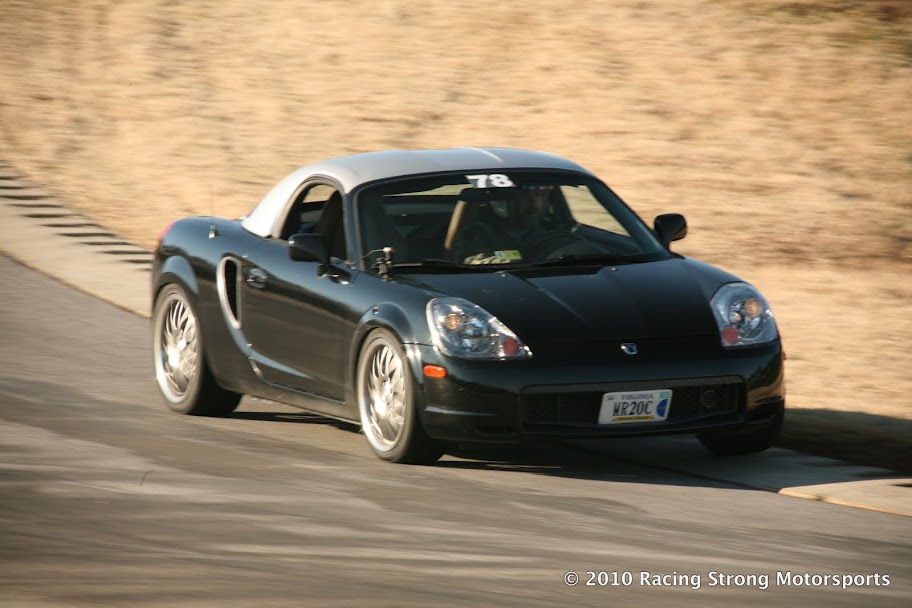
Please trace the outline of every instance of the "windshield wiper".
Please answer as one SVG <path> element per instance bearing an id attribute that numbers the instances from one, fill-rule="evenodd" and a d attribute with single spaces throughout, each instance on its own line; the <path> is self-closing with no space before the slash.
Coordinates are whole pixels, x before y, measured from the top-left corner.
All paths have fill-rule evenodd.
<path id="1" fill-rule="evenodd" d="M 398 269 L 415 269 L 438 270 L 468 272 L 475 272 L 479 270 L 485 270 L 497 265 L 472 264 L 472 265 L 442 259 L 430 258 L 425 258 L 417 262 L 395 263 L 393 266 Z"/>
<path id="2" fill-rule="evenodd" d="M 619 264 L 626 264 L 644 260 L 648 258 L 648 254 L 636 253 L 632 254 L 610 253 L 598 253 L 594 254 L 565 254 L 555 258 L 527 264 L 531 267 L 558 266 L 581 264 L 598 264 L 602 265 Z"/>
<path id="3" fill-rule="evenodd" d="M 647 254 L 623 254 L 615 253 L 609 254 L 601 253 L 599 254 L 566 254 L 553 259 L 536 262 L 517 262 L 498 264 L 467 264 L 443 259 L 431 258 L 425 258 L 417 262 L 399 263 L 392 264 L 395 269 L 459 272 L 482 272 L 507 271 L 554 266 L 567 266 L 579 264 L 601 265 L 633 263 L 651 257 Z"/>

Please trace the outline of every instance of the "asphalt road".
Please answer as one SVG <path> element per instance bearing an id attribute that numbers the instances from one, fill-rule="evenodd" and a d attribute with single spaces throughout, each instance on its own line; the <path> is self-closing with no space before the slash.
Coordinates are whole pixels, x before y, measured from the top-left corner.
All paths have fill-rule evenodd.
<path id="1" fill-rule="evenodd" d="M 912 606 L 912 529 L 909 518 L 796 499 L 626 463 L 560 445 L 465 451 L 428 467 L 392 466 L 373 457 L 357 429 L 264 401 L 246 400 L 233 418 L 207 419 L 177 416 L 164 409 L 151 381 L 148 322 L 0 257 L 0 540 L 0 606 L 246 607 L 283 606 L 763 606 Z M 642 585 L 642 572 L 664 576 L 665 587 Z M 837 586 L 820 586 L 824 575 L 839 575 Z M 578 585 L 565 585 L 565 572 L 579 573 Z M 842 589 L 843 580 L 866 584 Z"/>

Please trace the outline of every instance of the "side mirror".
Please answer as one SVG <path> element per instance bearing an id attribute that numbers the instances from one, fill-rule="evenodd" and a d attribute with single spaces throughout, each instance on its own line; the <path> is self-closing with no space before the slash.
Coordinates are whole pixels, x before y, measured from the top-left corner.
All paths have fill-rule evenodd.
<path id="1" fill-rule="evenodd" d="M 673 241 L 683 239 L 687 234 L 687 225 L 686 220 L 683 215 L 675 213 L 658 215 L 654 220 L 654 230 L 661 242 L 667 247 Z"/>
<path id="2" fill-rule="evenodd" d="M 322 235 L 313 233 L 303 233 L 291 236 L 288 241 L 289 247 L 289 257 L 295 261 L 313 261 L 325 264 L 328 262 L 329 258 Z"/>

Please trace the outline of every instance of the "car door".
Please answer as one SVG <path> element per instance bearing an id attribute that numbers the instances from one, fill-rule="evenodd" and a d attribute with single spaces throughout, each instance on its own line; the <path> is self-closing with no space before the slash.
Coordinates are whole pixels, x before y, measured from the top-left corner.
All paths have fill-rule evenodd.
<path id="1" fill-rule="evenodd" d="M 347 257 L 341 197 L 332 185 L 318 182 L 306 186 L 291 205 L 282 230 L 276 237 L 264 239 L 246 255 L 242 268 L 243 281 L 241 302 L 245 333 L 258 374 L 269 383 L 341 401 L 344 397 L 344 374 L 348 349 L 357 316 L 344 302 L 351 301 L 348 270 L 342 265 L 343 258 Z M 331 235 L 325 235 L 329 251 L 336 254 L 329 265 L 290 259 L 287 238 L 296 232 L 331 232 L 343 242 L 330 243 Z"/>

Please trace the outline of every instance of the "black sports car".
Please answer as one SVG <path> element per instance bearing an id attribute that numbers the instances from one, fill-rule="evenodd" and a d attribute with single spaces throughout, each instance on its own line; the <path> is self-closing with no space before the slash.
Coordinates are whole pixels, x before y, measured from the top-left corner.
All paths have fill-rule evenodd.
<path id="1" fill-rule="evenodd" d="M 606 437 L 693 433 L 714 453 L 733 454 L 765 450 L 777 439 L 784 413 L 783 351 L 770 307 L 759 291 L 729 273 L 669 251 L 669 243 L 686 235 L 686 221 L 678 214 L 659 215 L 650 230 L 601 180 L 575 163 L 544 153 L 498 148 L 461 148 L 441 150 L 375 152 L 335 159 L 303 167 L 279 182 L 248 215 L 236 221 L 199 216 L 174 222 L 163 233 L 156 251 L 152 277 L 154 367 L 158 386 L 172 410 L 196 415 L 226 415 L 235 409 L 243 393 L 287 403 L 324 415 L 359 423 L 377 456 L 395 462 L 435 461 L 452 441 L 511 441 L 535 437 Z"/>

